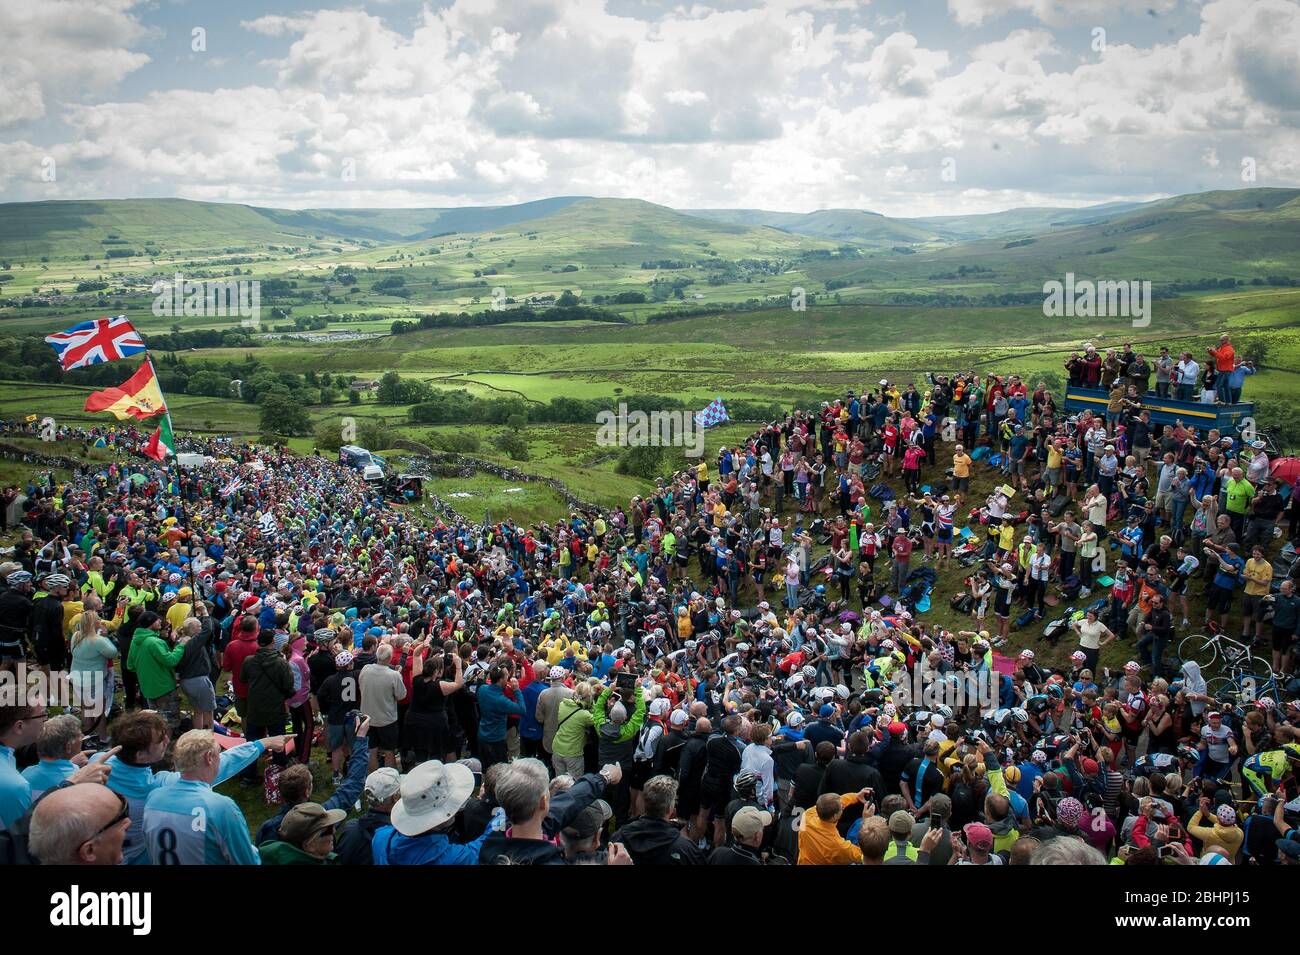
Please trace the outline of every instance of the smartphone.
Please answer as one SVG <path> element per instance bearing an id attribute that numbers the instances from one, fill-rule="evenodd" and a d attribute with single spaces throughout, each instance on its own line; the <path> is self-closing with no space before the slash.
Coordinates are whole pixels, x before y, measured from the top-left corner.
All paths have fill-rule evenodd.
<path id="1" fill-rule="evenodd" d="M 1163 859 L 1173 857 L 1173 847 L 1170 845 L 1165 845 L 1157 847 L 1157 855 L 1158 859 Z"/>
<path id="2" fill-rule="evenodd" d="M 929 828 L 932 830 L 942 829 L 942 818 L 937 812 L 931 812 L 929 819 Z"/>

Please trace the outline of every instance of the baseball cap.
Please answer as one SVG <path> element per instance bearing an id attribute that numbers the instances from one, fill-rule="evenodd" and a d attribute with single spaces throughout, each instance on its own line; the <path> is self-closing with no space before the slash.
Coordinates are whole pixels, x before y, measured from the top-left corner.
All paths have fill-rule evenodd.
<path id="1" fill-rule="evenodd" d="M 891 833 L 897 836 L 909 835 L 912 831 L 914 820 L 911 814 L 904 810 L 897 810 L 890 815 L 888 822 L 888 826 Z"/>
<path id="2" fill-rule="evenodd" d="M 587 839 L 599 832 L 613 815 L 613 810 L 607 802 L 601 799 L 597 799 L 579 813 L 572 823 L 563 830 L 564 835 L 576 839 Z"/>
<path id="3" fill-rule="evenodd" d="M 762 832 L 774 820 L 771 813 L 751 806 L 747 806 L 739 810 L 733 818 L 731 824 L 732 833 L 739 838 L 750 839 Z"/>
<path id="4" fill-rule="evenodd" d="M 401 776 L 395 768 L 389 767 L 382 767 L 369 774 L 365 781 L 365 793 L 373 801 L 382 802 L 396 795 L 400 790 Z"/>
<path id="5" fill-rule="evenodd" d="M 1293 839 L 1278 839 L 1276 845 L 1279 852 L 1292 858 L 1296 858 L 1300 859 L 1300 841 Z"/>
<path id="6" fill-rule="evenodd" d="M 990 827 L 981 823 L 969 823 L 962 829 L 970 846 L 985 849 L 991 849 L 994 843 L 994 837 Z"/>

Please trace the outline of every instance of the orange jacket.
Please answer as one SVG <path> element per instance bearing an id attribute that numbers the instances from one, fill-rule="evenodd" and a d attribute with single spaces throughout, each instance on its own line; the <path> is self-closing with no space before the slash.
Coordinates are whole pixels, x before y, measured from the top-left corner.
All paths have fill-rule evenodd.
<path id="1" fill-rule="evenodd" d="M 805 811 L 802 817 L 798 841 L 798 865 L 838 865 L 861 864 L 863 859 L 860 847 L 842 838 L 837 827 L 837 820 L 823 821 L 814 807 Z M 860 801 L 857 792 L 840 796 L 841 807 L 846 807 Z"/>
<path id="2" fill-rule="evenodd" d="M 1209 353 L 1215 358 L 1217 372 L 1225 372 L 1230 373 L 1234 370 L 1235 356 L 1235 351 L 1231 343 L 1225 343 L 1216 349 L 1209 349 Z"/>

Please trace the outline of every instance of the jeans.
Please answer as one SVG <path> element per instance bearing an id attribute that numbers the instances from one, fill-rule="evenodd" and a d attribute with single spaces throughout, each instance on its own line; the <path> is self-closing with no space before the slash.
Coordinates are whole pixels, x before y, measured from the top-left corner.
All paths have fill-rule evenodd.
<path id="1" fill-rule="evenodd" d="M 1215 392 L 1216 400 L 1226 403 L 1230 402 L 1231 398 L 1230 375 L 1226 374 L 1218 374 L 1215 379 Z"/>
<path id="2" fill-rule="evenodd" d="M 1172 535 L 1176 544 L 1181 542 L 1181 538 L 1183 530 L 1183 523 L 1186 511 L 1189 503 L 1187 499 L 1174 499 L 1171 504 L 1172 515 L 1171 522 Z"/>
<path id="3" fill-rule="evenodd" d="M 1152 632 L 1148 632 L 1138 640 L 1137 647 L 1141 659 L 1145 662 L 1150 662 L 1154 677 L 1164 677 L 1164 668 L 1163 657 L 1168 644 L 1168 639 L 1157 636 Z"/>
<path id="4" fill-rule="evenodd" d="M 785 604 L 787 608 L 792 610 L 798 607 L 798 584 L 786 583 L 786 593 Z"/>

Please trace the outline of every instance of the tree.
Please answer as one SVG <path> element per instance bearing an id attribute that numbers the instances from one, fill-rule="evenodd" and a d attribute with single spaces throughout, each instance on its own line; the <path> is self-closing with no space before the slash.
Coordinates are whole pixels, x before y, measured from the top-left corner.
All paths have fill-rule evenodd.
<path id="1" fill-rule="evenodd" d="M 529 461 L 529 454 L 527 444 L 523 438 L 518 432 L 508 430 L 501 433 L 497 439 L 497 446 L 513 460 L 518 461 Z"/>
<path id="2" fill-rule="evenodd" d="M 261 398 L 260 427 L 263 433 L 297 436 L 311 433 L 311 423 L 305 410 L 287 391 L 272 390 L 264 393 Z"/>
<path id="3" fill-rule="evenodd" d="M 517 432 L 523 429 L 527 423 L 527 419 L 525 415 L 516 413 L 508 416 L 505 423 L 510 430 Z"/>
<path id="4" fill-rule="evenodd" d="M 210 370 L 202 370 L 193 374 L 188 380 L 186 388 L 187 394 L 211 397 L 228 397 L 230 393 L 230 379 L 221 373 Z"/>
<path id="5" fill-rule="evenodd" d="M 664 447 L 644 445 L 629 447 L 622 452 L 615 467 L 616 473 L 637 477 L 649 480 L 662 476 L 663 468 Z"/>
<path id="6" fill-rule="evenodd" d="M 579 304 L 579 299 L 571 290 L 565 289 L 557 300 L 556 304 L 561 307 L 568 306 L 575 306 Z"/>
<path id="7" fill-rule="evenodd" d="M 355 406 L 361 404 L 361 393 L 356 389 L 349 389 L 348 396 L 349 404 Z"/>

